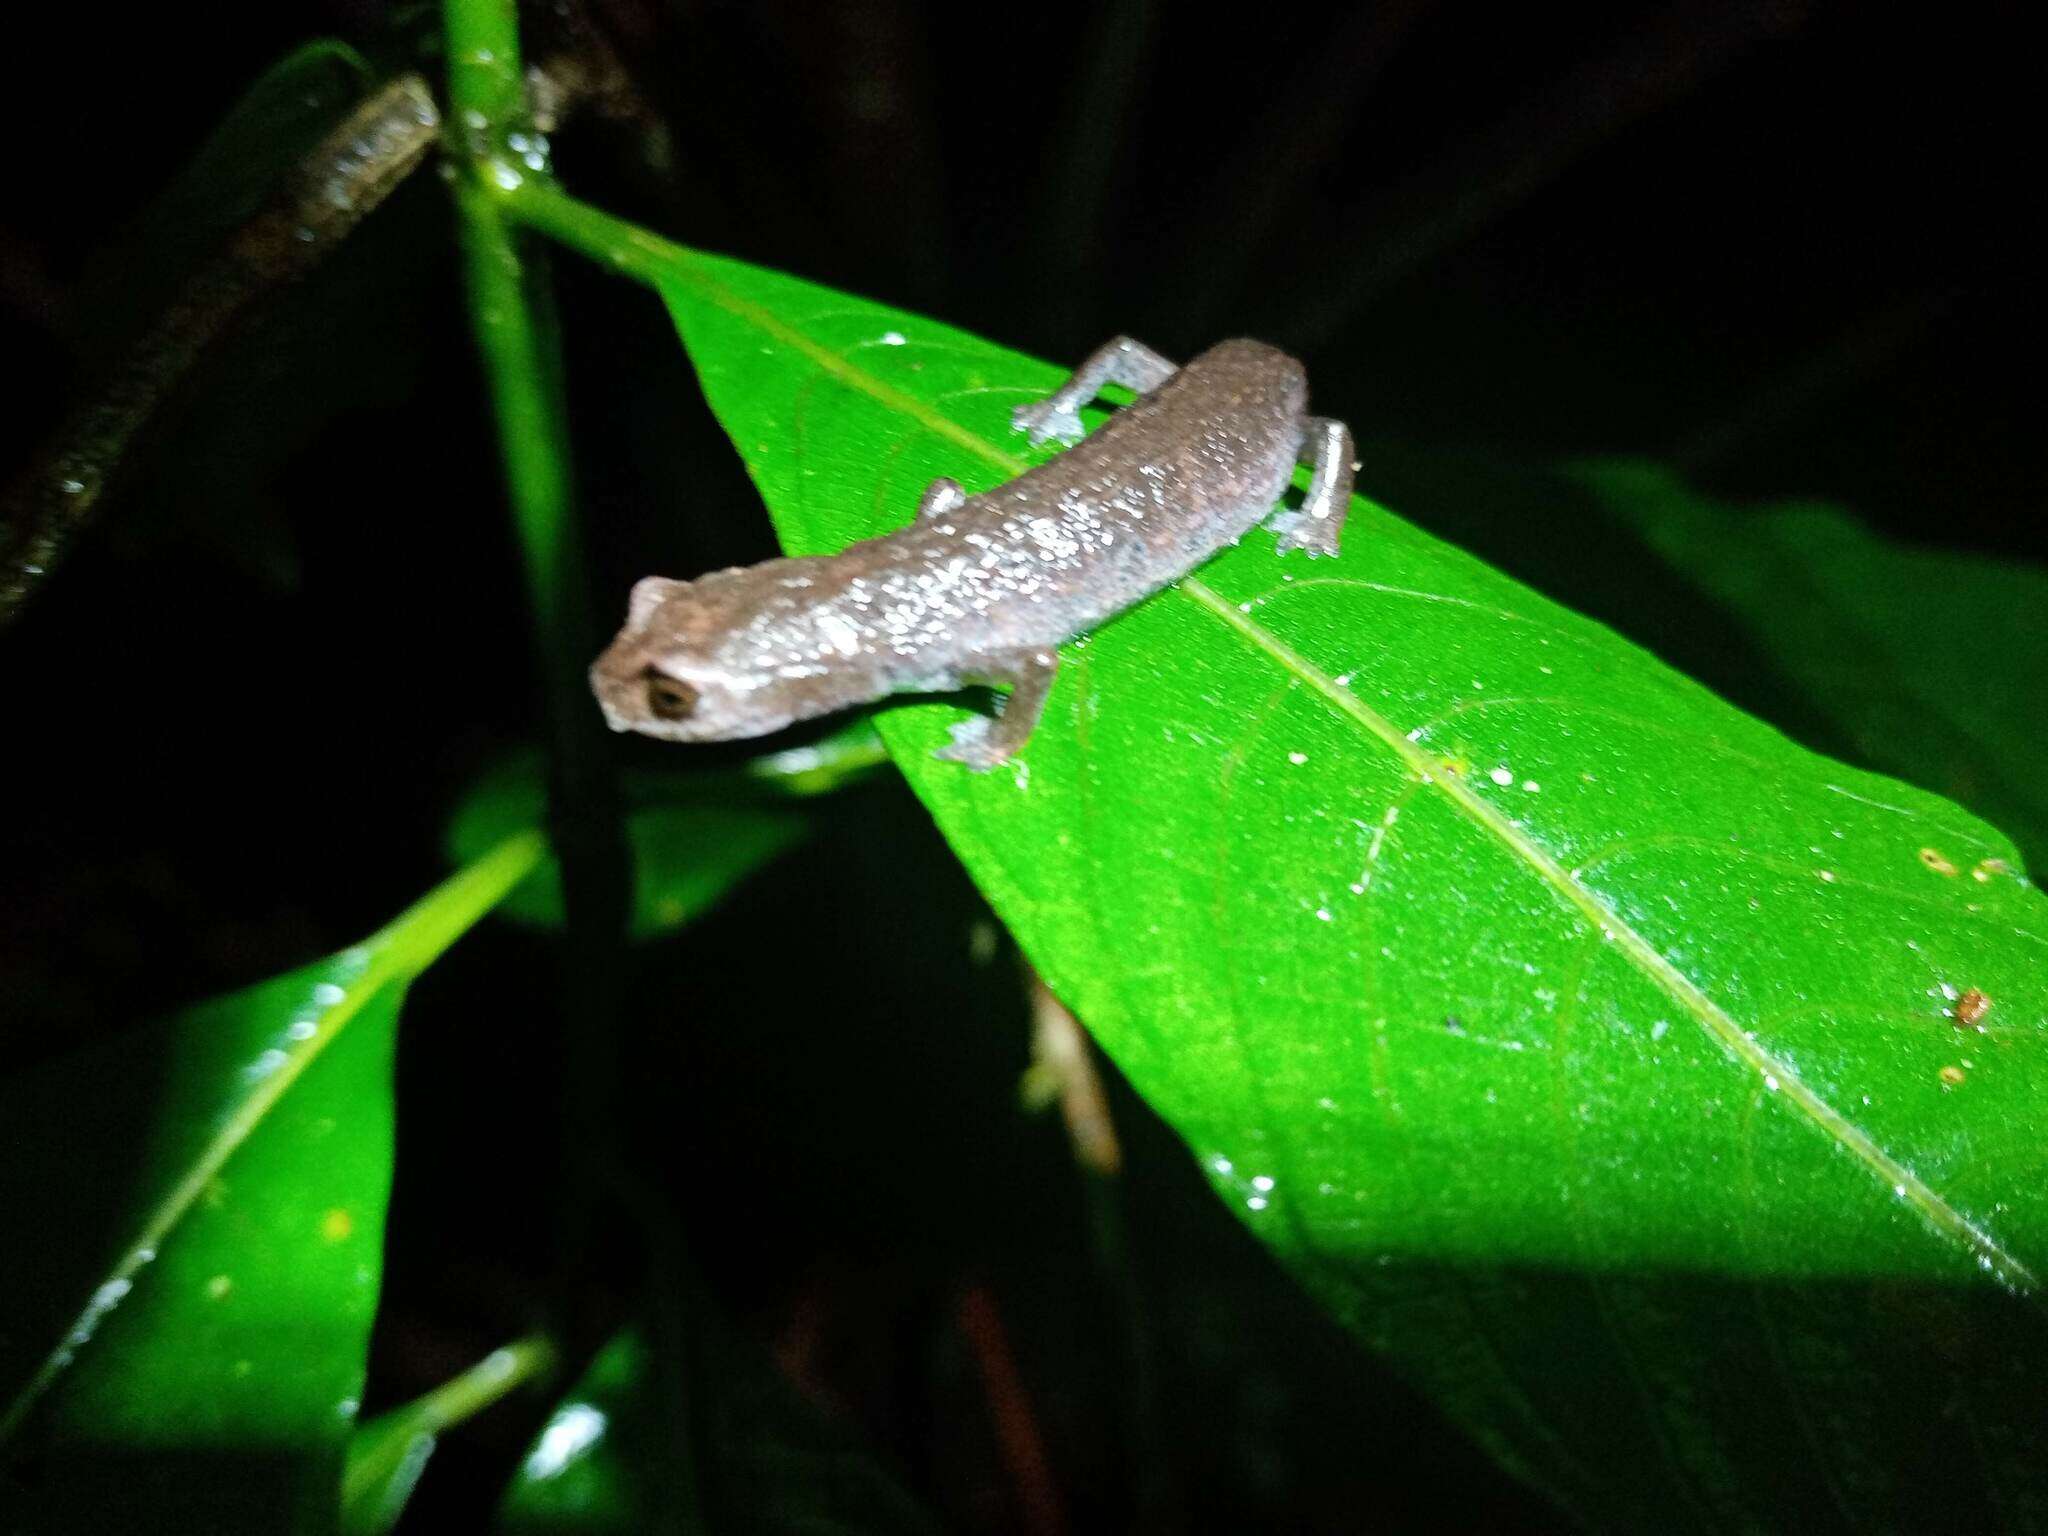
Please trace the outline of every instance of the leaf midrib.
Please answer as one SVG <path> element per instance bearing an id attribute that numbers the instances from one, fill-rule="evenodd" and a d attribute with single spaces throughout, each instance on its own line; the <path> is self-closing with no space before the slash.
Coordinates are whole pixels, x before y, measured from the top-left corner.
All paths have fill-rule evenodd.
<path id="1" fill-rule="evenodd" d="M 1919 1215 L 1936 1233 L 1968 1253 L 1981 1267 L 2015 1291 L 2033 1292 L 2038 1282 L 2030 1268 L 1811 1087 L 1791 1065 L 1749 1036 L 1733 1018 L 1645 937 L 1502 814 L 1328 673 L 1261 626 L 1196 576 L 1188 576 L 1160 596 L 1178 593 L 1210 613 L 1394 752 L 1413 776 L 1444 794 L 1456 810 L 1499 843 L 1609 940 L 1639 973 L 1664 992 L 1734 1059 L 1780 1096 Z M 1030 468 L 1028 460 L 1006 451 L 801 332 L 766 308 L 733 292 L 685 252 L 683 273 L 714 304 L 802 353 L 831 377 L 1015 477 Z"/>

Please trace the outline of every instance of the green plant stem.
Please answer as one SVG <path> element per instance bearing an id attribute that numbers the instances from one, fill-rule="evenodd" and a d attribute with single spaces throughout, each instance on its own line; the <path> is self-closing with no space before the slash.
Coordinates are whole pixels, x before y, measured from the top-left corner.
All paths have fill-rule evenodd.
<path id="1" fill-rule="evenodd" d="M 780 750 L 749 760 L 736 774 L 737 779 L 780 796 L 800 798 L 831 794 L 864 780 L 871 772 L 893 762 L 871 720 L 864 719 L 808 745 Z"/>
<path id="2" fill-rule="evenodd" d="M 588 691 L 584 672 L 598 645 L 588 607 L 585 563 L 576 521 L 559 337 L 547 254 L 505 218 L 500 198 L 504 188 L 546 181 L 545 143 L 529 122 L 513 0 L 445 0 L 443 15 L 449 63 L 450 142 L 471 320 L 495 415 L 508 497 L 523 561 L 550 742 L 549 829 L 560 863 L 566 920 L 562 956 L 562 1065 L 565 1074 L 559 1252 L 564 1286 L 571 1293 L 589 1282 L 603 1209 L 591 1196 L 613 1184 L 617 1157 L 605 1133 L 614 1123 L 619 973 L 631 888 L 618 791 L 607 734 Z"/>
<path id="3" fill-rule="evenodd" d="M 495 130 L 503 131 L 523 122 L 526 114 L 521 45 L 516 4 L 511 0 L 444 0 L 443 29 L 449 72 L 448 88 L 451 116 L 473 151 Z"/>
<path id="4" fill-rule="evenodd" d="M 387 1530 L 396 1519 L 438 1436 L 478 1415 L 520 1387 L 547 1377 L 558 1365 L 558 1352 L 549 1337 L 535 1333 L 500 1347 L 449 1381 L 363 1425 L 353 1438 L 342 1484 L 343 1529 L 350 1532 Z"/>
<path id="5" fill-rule="evenodd" d="M 545 254 L 528 248 L 506 224 L 494 199 L 472 176 L 458 183 L 457 196 L 472 321 L 498 426 L 501 458 L 552 706 L 566 704 L 570 678 L 569 644 L 580 640 L 582 561 L 573 515 L 573 482 L 563 410 L 559 345 Z M 573 668 L 577 711 L 586 713 L 580 663 Z"/>
<path id="6" fill-rule="evenodd" d="M 688 265 L 692 254 L 685 248 L 592 205 L 573 198 L 550 181 L 514 177 L 493 191 L 496 202 L 510 220 L 549 238 L 615 272 L 652 286 L 679 264 Z"/>

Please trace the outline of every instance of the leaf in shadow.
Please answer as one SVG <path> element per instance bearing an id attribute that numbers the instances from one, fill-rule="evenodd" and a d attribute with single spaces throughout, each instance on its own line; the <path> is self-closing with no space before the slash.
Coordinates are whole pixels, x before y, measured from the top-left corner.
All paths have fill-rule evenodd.
<path id="1" fill-rule="evenodd" d="M 1602 460 L 1567 466 L 1563 472 L 1740 623 L 1846 740 L 1859 760 L 1968 804 L 2013 836 L 2035 870 L 2048 865 L 2048 792 L 2038 768 L 2044 701 L 2048 701 L 2048 573 L 2031 564 L 1900 544 L 1873 533 L 1843 508 L 1811 501 L 1737 507 L 1695 491 L 1674 473 L 1650 461 Z"/>

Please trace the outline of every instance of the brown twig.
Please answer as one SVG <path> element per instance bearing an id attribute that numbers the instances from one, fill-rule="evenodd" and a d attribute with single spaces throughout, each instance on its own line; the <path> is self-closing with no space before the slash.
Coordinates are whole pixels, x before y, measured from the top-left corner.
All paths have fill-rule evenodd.
<path id="1" fill-rule="evenodd" d="M 1025 1080 L 1024 1094 L 1028 1107 L 1037 1108 L 1057 1098 L 1077 1163 L 1091 1173 L 1112 1178 L 1121 1171 L 1122 1153 L 1107 1098 L 1085 1030 L 1034 971 L 1030 977 L 1030 1003 L 1032 1018 L 1032 1063 Z"/>
<path id="2" fill-rule="evenodd" d="M 204 263 L 169 307 L 153 322 L 96 393 L 66 421 L 48 448 L 0 500 L 0 625 L 12 619 L 55 566 L 94 512 L 105 487 L 134 444 L 199 361 L 261 298 L 306 275 L 416 168 L 436 140 L 440 117 L 424 80 L 414 73 L 397 77 L 364 102 L 307 154 L 271 198 Z"/>
<path id="3" fill-rule="evenodd" d="M 1000 1454 L 1018 1500 L 1021 1528 L 1032 1536 L 1063 1536 L 1068 1526 L 1063 1500 L 1052 1474 L 1039 1425 L 1007 1335 L 995 1297 L 985 1285 L 973 1285 L 959 1296 L 957 1322 L 977 1365 L 988 1400 Z"/>

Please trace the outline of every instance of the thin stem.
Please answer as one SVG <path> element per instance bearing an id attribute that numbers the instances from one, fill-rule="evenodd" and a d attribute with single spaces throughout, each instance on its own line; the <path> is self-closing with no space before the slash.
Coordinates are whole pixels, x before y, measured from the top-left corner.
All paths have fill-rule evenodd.
<path id="1" fill-rule="evenodd" d="M 506 223 L 495 199 L 472 175 L 457 184 L 470 313 L 498 426 L 500 454 L 544 668 L 559 671 L 566 641 L 582 639 L 564 632 L 578 600 L 582 571 L 573 515 L 573 480 L 562 400 L 559 344 L 545 254 L 525 247 Z M 565 701 L 551 692 L 550 705 Z M 489 175 L 490 163 L 476 168 Z"/>
<path id="2" fill-rule="evenodd" d="M 507 219 L 549 238 L 620 275 L 655 287 L 665 274 L 692 261 L 692 252 L 639 226 L 572 197 L 550 181 L 519 179 L 497 190 L 495 199 Z"/>
<path id="3" fill-rule="evenodd" d="M 558 1362 L 557 1348 L 545 1335 L 532 1334 L 501 1347 L 442 1385 L 360 1427 L 351 1442 L 342 1484 L 343 1527 L 348 1531 L 387 1530 L 395 1522 L 438 1436 L 483 1412 L 517 1389 L 552 1374 Z"/>
<path id="4" fill-rule="evenodd" d="M 893 761 L 870 719 L 863 719 L 812 744 L 785 749 L 749 760 L 738 772 L 738 777 L 780 795 L 801 798 L 829 794 L 865 779 L 872 771 Z"/>
<path id="5" fill-rule="evenodd" d="M 495 417 L 507 496 L 523 564 L 550 746 L 549 831 L 560 867 L 566 920 L 560 954 L 559 1066 L 563 1103 L 555 1205 L 556 1306 L 564 1338 L 573 1350 L 577 1317 L 587 1313 L 593 1280 L 605 1274 L 624 1161 L 616 1144 L 619 992 L 631 879 L 609 737 L 588 690 L 586 668 L 599 647 L 589 611 L 585 561 L 574 506 L 574 483 L 549 253 L 507 217 L 502 200 L 511 188 L 552 185 L 545 140 L 530 120 L 514 0 L 444 0 L 451 154 L 471 321 Z"/>
<path id="6" fill-rule="evenodd" d="M 423 78 L 410 74 L 398 77 L 363 102 L 313 148 L 257 213 L 199 268 L 95 392 L 63 425 L 49 450 L 0 499 L 0 624 L 9 619 L 44 582 L 95 510 L 111 475 L 199 362 L 264 297 L 307 274 L 415 169 L 434 143 L 440 119 Z"/>
<path id="7" fill-rule="evenodd" d="M 512 132 L 526 123 L 527 115 L 517 8 L 513 0 L 445 0 L 442 19 L 449 73 L 448 90 L 452 118 L 472 153 L 494 133 Z"/>

